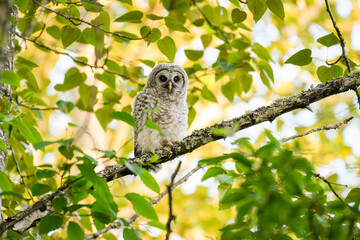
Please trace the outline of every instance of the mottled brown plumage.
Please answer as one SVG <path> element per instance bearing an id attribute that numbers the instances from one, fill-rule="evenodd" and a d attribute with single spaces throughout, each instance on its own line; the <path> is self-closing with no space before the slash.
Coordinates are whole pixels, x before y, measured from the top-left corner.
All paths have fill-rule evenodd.
<path id="1" fill-rule="evenodd" d="M 175 64 L 165 63 L 160 63 L 153 68 L 147 80 L 143 91 L 139 92 L 135 98 L 133 104 L 133 116 L 136 122 L 136 129 L 134 129 L 134 140 L 135 156 L 157 149 L 171 142 L 178 141 L 185 137 L 186 132 L 188 125 L 188 108 L 186 103 L 188 80 L 187 74 L 181 66 Z M 158 131 L 145 126 L 146 120 L 150 120 L 156 123 L 161 129 L 169 135 L 169 140 Z"/>

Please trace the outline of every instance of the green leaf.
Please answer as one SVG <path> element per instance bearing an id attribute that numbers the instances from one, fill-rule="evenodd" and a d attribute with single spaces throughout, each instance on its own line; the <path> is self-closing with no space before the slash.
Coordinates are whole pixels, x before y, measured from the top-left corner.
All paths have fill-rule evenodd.
<path id="1" fill-rule="evenodd" d="M 132 0 L 117 0 L 117 1 L 128 4 L 128 5 L 132 6 Z"/>
<path id="2" fill-rule="evenodd" d="M 336 37 L 334 33 L 330 33 L 330 34 L 324 36 L 317 39 L 317 42 L 327 47 L 329 47 L 340 43 L 340 41 L 337 36 Z"/>
<path id="3" fill-rule="evenodd" d="M 27 67 L 25 68 L 30 68 L 30 69 L 34 68 L 39 67 L 39 65 L 35 63 L 34 62 L 20 56 L 16 56 L 15 67 L 18 69 L 22 67 L 23 66 Z"/>
<path id="4" fill-rule="evenodd" d="M 38 183 L 34 184 L 31 188 L 31 191 L 34 196 L 38 196 L 44 194 L 48 192 L 52 189 L 50 186 L 44 184 Z"/>
<path id="5" fill-rule="evenodd" d="M 39 179 L 44 178 L 51 178 L 55 176 L 56 173 L 57 172 L 51 169 L 41 169 L 36 171 L 36 175 Z"/>
<path id="6" fill-rule="evenodd" d="M 55 39 L 58 40 L 60 40 L 61 36 L 61 31 L 59 27 L 55 25 L 51 26 L 46 28 L 46 32 Z"/>
<path id="7" fill-rule="evenodd" d="M 152 175 L 145 169 L 137 165 L 133 164 L 130 163 L 126 161 L 125 164 L 129 170 L 135 174 L 140 176 L 142 182 L 150 189 L 159 194 L 160 194 L 160 188 L 158 184 Z"/>
<path id="8" fill-rule="evenodd" d="M 61 227 L 62 223 L 63 222 L 61 217 L 56 215 L 47 215 L 40 220 L 39 229 L 39 233 L 43 234 L 47 234 L 49 232 L 57 229 Z"/>
<path id="9" fill-rule="evenodd" d="M 3 139 L 0 139 L 0 149 L 6 153 L 7 153 L 7 147 L 4 142 Z"/>
<path id="10" fill-rule="evenodd" d="M 162 39 L 157 41 L 157 45 L 160 51 L 172 62 L 173 62 L 175 57 L 176 51 L 176 46 L 174 41 L 171 37 L 167 36 Z"/>
<path id="11" fill-rule="evenodd" d="M 0 196 L 10 196 L 14 197 L 27 201 L 32 200 L 30 199 L 25 198 L 22 194 L 16 192 L 6 191 L 2 191 L 1 193 L 0 191 Z M 1 188 L 1 183 L 0 185 L 0 190 Z"/>
<path id="12" fill-rule="evenodd" d="M 94 184 L 96 184 L 98 179 L 98 177 L 94 170 L 95 165 L 92 164 L 88 162 L 87 163 L 79 164 L 77 166 L 81 172 L 81 173 L 86 179 L 90 181 Z"/>
<path id="13" fill-rule="evenodd" d="M 135 164 L 132 164 L 126 161 L 125 160 L 125 164 L 128 169 L 132 172 L 137 175 L 141 174 L 144 170 L 143 168 Z"/>
<path id="14" fill-rule="evenodd" d="M 136 126 L 135 119 L 129 114 L 125 112 L 111 112 L 110 114 L 109 112 L 109 117 L 122 121 L 130 125 L 131 126 L 135 127 Z"/>
<path id="15" fill-rule="evenodd" d="M 236 66 L 232 64 L 225 61 L 219 60 L 218 63 L 220 67 L 223 71 L 224 72 L 228 72 L 236 68 Z"/>
<path id="16" fill-rule="evenodd" d="M 14 0 L 13 3 L 13 4 L 17 6 L 22 13 L 25 13 L 28 6 L 30 0 Z"/>
<path id="17" fill-rule="evenodd" d="M 76 105 L 77 105 L 79 109 L 90 112 L 93 112 L 93 108 L 94 106 L 97 102 L 97 96 L 98 90 L 96 86 L 90 86 L 85 84 L 81 84 L 83 85 L 80 85 L 79 90 L 80 100 L 78 101 Z"/>
<path id="18" fill-rule="evenodd" d="M 265 13 L 267 8 L 266 4 L 266 0 L 249 0 L 247 4 L 248 7 L 250 11 L 253 15 L 255 22 L 258 22 L 260 19 L 264 14 Z"/>
<path id="19" fill-rule="evenodd" d="M 139 23 L 143 22 L 141 20 L 143 16 L 143 12 L 139 11 L 130 11 L 115 19 L 114 22 L 126 22 L 135 23 Z"/>
<path id="20" fill-rule="evenodd" d="M 206 34 L 202 35 L 201 36 L 201 40 L 204 47 L 204 49 L 208 47 L 210 44 L 212 40 L 212 35 Z"/>
<path id="21" fill-rule="evenodd" d="M 331 79 L 341 77 L 343 73 L 343 69 L 339 66 L 335 65 L 330 66 L 332 67 L 320 66 L 317 70 L 317 75 L 319 79 L 322 83 L 325 83 L 331 80 Z"/>
<path id="22" fill-rule="evenodd" d="M 193 50 L 186 50 L 184 51 L 187 58 L 193 61 L 196 61 L 200 59 L 203 55 L 203 51 Z"/>
<path id="23" fill-rule="evenodd" d="M 123 236 L 124 240 L 141 240 L 141 236 L 139 236 L 138 232 L 135 230 L 131 228 L 132 229 L 126 228 L 123 231 Z"/>
<path id="24" fill-rule="evenodd" d="M 208 87 L 204 85 L 202 90 L 201 92 L 201 96 L 205 99 L 210 101 L 213 102 L 217 103 L 217 101 L 216 96 L 207 88 Z"/>
<path id="25" fill-rule="evenodd" d="M 92 224 L 90 220 L 90 218 L 88 215 L 87 217 L 88 213 L 89 212 L 84 209 L 80 209 L 76 211 L 78 212 L 78 214 L 82 217 L 79 220 L 79 221 L 83 227 L 91 232 L 92 232 Z"/>
<path id="26" fill-rule="evenodd" d="M 172 17 L 168 17 L 170 16 L 166 17 L 165 18 L 165 23 L 167 27 L 171 30 L 183 32 L 191 32 L 186 28 L 184 26 L 184 24 L 183 24 L 176 19 Z"/>
<path id="27" fill-rule="evenodd" d="M 196 110 L 192 107 L 189 108 L 188 121 L 188 125 L 190 126 L 195 118 L 196 114 Z"/>
<path id="28" fill-rule="evenodd" d="M 360 200 L 360 188 L 353 188 L 348 194 L 345 199 L 346 204 L 347 203 L 356 202 Z"/>
<path id="29" fill-rule="evenodd" d="M 170 140 L 170 137 L 168 133 L 163 131 L 155 122 L 148 120 L 146 120 L 145 125 L 146 127 L 156 130 L 160 133 L 168 140 Z"/>
<path id="30" fill-rule="evenodd" d="M 84 232 L 80 226 L 76 223 L 71 221 L 72 222 L 69 222 L 67 229 L 68 239 L 71 240 L 79 240 L 84 239 L 85 235 L 84 236 Z"/>
<path id="31" fill-rule="evenodd" d="M 111 117 L 110 119 L 109 114 L 110 113 L 114 110 L 110 107 L 105 105 L 105 106 L 96 110 L 95 114 L 102 128 L 106 131 L 108 125 L 111 121 Z"/>
<path id="32" fill-rule="evenodd" d="M 214 165 L 218 164 L 227 159 L 232 158 L 246 166 L 251 166 L 252 164 L 249 160 L 245 158 L 242 154 L 234 152 L 235 153 L 225 154 L 222 156 L 211 158 L 203 159 L 198 162 L 200 163 L 198 164 L 207 166 L 210 165 Z"/>
<path id="33" fill-rule="evenodd" d="M 242 22 L 247 18 L 247 16 L 246 12 L 239 9 L 240 8 L 236 8 L 232 10 L 231 15 L 232 21 L 234 24 Z"/>
<path id="34" fill-rule="evenodd" d="M 41 136 L 40 134 L 34 126 L 26 122 L 25 122 L 18 118 L 14 118 L 12 121 L 19 130 L 22 136 L 24 136 L 26 140 L 27 140 L 32 144 L 34 144 L 43 141 Z"/>
<path id="35" fill-rule="evenodd" d="M 161 229 L 166 231 L 166 226 L 161 223 L 158 221 L 149 221 L 147 224 L 154 227 Z"/>
<path id="36" fill-rule="evenodd" d="M 312 53 L 310 49 L 303 49 L 297 52 L 286 60 L 285 63 L 285 64 L 287 63 L 295 65 L 302 66 L 309 64 L 312 61 L 311 54 Z"/>
<path id="37" fill-rule="evenodd" d="M 146 17 L 151 20 L 155 20 L 153 21 L 158 20 L 162 20 L 164 17 L 153 14 L 147 14 Z"/>
<path id="38" fill-rule="evenodd" d="M 8 192 L 12 191 L 12 184 L 6 175 L 3 171 L 0 171 L 0 189 L 5 192 L 5 191 Z"/>
<path id="39" fill-rule="evenodd" d="M 108 12 L 104 11 L 102 11 L 95 19 L 91 20 L 91 23 L 95 25 L 101 26 L 101 28 L 107 31 L 110 31 L 110 17 Z M 99 31 L 101 30 L 96 30 Z"/>
<path id="40" fill-rule="evenodd" d="M 233 102 L 235 94 L 234 88 L 232 82 L 228 82 L 228 83 L 222 85 L 221 87 L 221 91 L 226 98 L 231 102 Z"/>
<path id="41" fill-rule="evenodd" d="M 155 62 L 150 60 L 144 60 L 140 59 L 141 62 L 148 66 L 152 68 L 155 66 Z"/>
<path id="42" fill-rule="evenodd" d="M 64 48 L 66 48 L 78 39 L 80 38 L 81 34 L 81 30 L 77 28 L 69 27 L 71 26 L 65 25 L 61 30 L 61 40 Z"/>
<path id="43" fill-rule="evenodd" d="M 140 177 L 142 181 L 148 188 L 157 193 L 160 194 L 160 188 L 154 177 L 145 169 L 143 169 L 143 172 L 139 174 Z"/>
<path id="44" fill-rule="evenodd" d="M 252 47 L 253 50 L 259 57 L 264 59 L 265 60 L 272 60 L 272 59 L 266 48 L 265 48 L 261 45 L 258 43 L 254 43 L 254 45 Z"/>
<path id="45" fill-rule="evenodd" d="M 71 68 L 66 72 L 64 82 L 63 84 L 57 84 L 54 86 L 55 90 L 60 91 L 67 91 L 72 89 L 76 87 L 81 85 L 86 80 L 86 76 L 85 74 L 80 72 L 78 68 L 72 67 L 74 68 Z"/>
<path id="46" fill-rule="evenodd" d="M 107 72 L 103 72 L 102 74 L 95 74 L 95 77 L 99 80 L 103 82 L 109 86 L 110 88 L 114 89 L 116 88 L 115 79 L 115 75 Z"/>
<path id="47" fill-rule="evenodd" d="M 124 196 L 132 203 L 135 212 L 149 219 L 156 220 L 158 220 L 158 217 L 152 205 L 141 196 L 139 194 L 133 193 L 129 193 Z"/>
<path id="48" fill-rule="evenodd" d="M 86 11 L 91 12 L 99 12 L 103 11 L 102 7 L 104 6 L 97 1 L 99 0 L 81 0 L 82 4 L 82 5 Z"/>
<path id="49" fill-rule="evenodd" d="M 272 12 L 276 15 L 282 20 L 284 20 L 285 12 L 284 14 L 284 9 L 283 5 L 282 0 L 267 0 L 266 2 L 267 6 L 270 10 Z"/>
<path id="50" fill-rule="evenodd" d="M 65 113 L 70 113 L 72 109 L 73 110 L 75 106 L 73 102 L 63 101 L 64 100 L 59 100 L 56 104 L 59 108 L 59 110 Z"/>
<path id="51" fill-rule="evenodd" d="M 161 37 L 161 31 L 157 28 L 153 28 L 151 31 L 150 35 L 144 40 L 149 41 L 147 42 L 152 43 L 158 41 Z"/>
<path id="52" fill-rule="evenodd" d="M 52 200 L 52 205 L 54 208 L 56 212 L 60 212 L 64 210 L 66 208 L 67 204 L 67 199 L 63 197 L 58 197 Z"/>
<path id="53" fill-rule="evenodd" d="M 226 174 L 226 172 L 223 168 L 217 167 L 212 167 L 210 168 L 209 168 L 203 176 L 201 180 L 202 181 L 204 181 L 212 177 L 214 177 L 220 174 Z"/>
<path id="54" fill-rule="evenodd" d="M 3 70 L 2 73 L 1 77 L 0 82 L 5 84 L 9 84 L 13 86 L 18 87 L 20 86 L 20 79 L 18 75 L 12 71 L 8 70 Z"/>

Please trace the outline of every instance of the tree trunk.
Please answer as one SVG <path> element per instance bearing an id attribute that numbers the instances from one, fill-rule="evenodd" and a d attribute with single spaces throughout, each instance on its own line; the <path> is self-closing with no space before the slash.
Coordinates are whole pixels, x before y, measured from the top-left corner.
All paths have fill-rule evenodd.
<path id="1" fill-rule="evenodd" d="M 12 16 L 12 18 L 15 22 L 17 19 L 17 9 L 15 5 L 12 9 L 11 7 L 11 0 L 0 0 L 0 98 L 5 97 L 11 102 L 11 86 L 7 84 L 3 84 L 1 80 L 2 78 L 2 70 L 13 70 L 14 48 L 15 44 L 14 40 L 15 36 L 15 26 L 10 23 L 10 13 Z M 5 171 L 5 165 L 6 153 L 0 149 L 0 171 Z M 0 138 L 6 145 L 7 141 L 7 136 L 4 130 L 0 127 Z M 0 196 L 0 224 L 3 219 L 1 207 L 2 207 L 2 200 Z"/>

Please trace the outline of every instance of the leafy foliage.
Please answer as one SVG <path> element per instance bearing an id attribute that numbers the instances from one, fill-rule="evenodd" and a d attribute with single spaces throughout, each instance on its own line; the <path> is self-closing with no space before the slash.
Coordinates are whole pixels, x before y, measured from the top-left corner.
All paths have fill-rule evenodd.
<path id="1" fill-rule="evenodd" d="M 324 83 L 347 74 L 343 60 L 328 59 L 328 52 L 319 60 L 320 48 L 330 51 L 331 47 L 340 43 L 339 38 L 330 27 L 326 14 L 308 14 L 316 12 L 325 13 L 325 6 L 313 1 L 306 1 L 305 6 L 299 7 L 297 1 L 266 0 L 230 1 L 225 4 L 221 1 L 183 0 L 139 1 L 125 0 L 101 1 L 97 0 L 63 1 L 14 0 L 12 4 L 19 8 L 14 69 L 1 72 L 1 82 L 11 85 L 11 101 L 3 96 L 0 100 L 0 125 L 8 137 L 7 143 L 0 141 L 0 149 L 7 153 L 5 171 L 0 173 L 0 185 L 4 216 L 10 217 L 65 185 L 70 187 L 67 196 L 58 196 L 50 201 L 55 213 L 41 219 L 22 235 L 10 230 L 6 234 L 8 239 L 21 238 L 38 239 L 42 238 L 83 239 L 86 235 L 103 229 L 111 223 L 118 223 L 124 239 L 150 239 L 151 228 L 156 227 L 165 235 L 164 219 L 168 218 L 168 204 L 161 202 L 155 207 L 149 200 L 160 194 L 167 183 L 148 169 L 157 164 L 158 156 L 154 154 L 149 165 L 139 166 L 128 160 L 132 155 L 132 130 L 136 122 L 131 115 L 131 103 L 137 92 L 143 89 L 148 69 L 163 61 L 182 63 L 190 79 L 187 101 L 189 108 L 189 125 L 206 126 L 200 119 L 214 122 L 229 116 L 239 116 L 245 106 L 251 108 L 259 102 L 266 102 L 304 90 L 309 84 L 301 80 L 305 76 L 312 76 L 315 81 Z M 175 190 L 173 202 L 177 220 L 174 231 L 184 238 L 191 239 L 199 235 L 223 239 L 347 239 L 359 237 L 359 218 L 360 190 L 356 187 L 349 190 L 333 185 L 344 201 L 334 196 L 329 187 L 316 173 L 319 166 L 336 158 L 347 159 L 359 158 L 356 153 L 343 138 L 342 131 L 335 135 L 318 134 L 319 141 L 302 140 L 282 145 L 267 131 L 263 131 L 249 141 L 245 138 L 231 138 L 232 144 L 213 143 L 188 156 L 189 161 L 198 161 L 205 170 L 199 179 L 205 184 L 211 182 L 217 184 L 218 196 L 213 198 L 199 186 L 191 196 Z M 109 183 L 96 173 L 106 165 L 116 163 L 136 175 L 135 179 L 116 180 Z M 303 133 L 308 125 L 309 117 L 299 119 L 295 113 L 290 120 L 281 118 L 274 120 L 277 133 L 288 133 L 289 127 Z M 314 125 L 324 125 L 339 117 L 336 106 L 335 101 L 322 103 L 317 112 Z M 360 11 L 354 7 L 348 18 L 339 18 L 348 38 Z M 360 59 L 353 45 L 347 44 L 351 66 L 354 70 Z M 350 114 L 358 115 L 351 98 L 341 99 Z M 321 37 L 311 33 L 314 26 L 321 26 L 331 33 Z M 146 121 L 146 127 L 154 129 L 168 138 L 168 134 L 152 121 Z M 141 224 L 133 223 L 131 214 L 141 215 Z M 118 239 L 111 232 L 103 235 L 104 239 Z M 291 66 L 283 63 L 302 67 L 299 74 Z M 283 60 L 295 48 L 301 50 Z M 294 84 L 282 81 L 284 77 L 294 80 Z M 328 177 L 336 183 L 336 173 Z M 218 109 L 208 111 L 208 107 L 217 105 Z M 265 34 L 259 35 L 258 26 Z"/>

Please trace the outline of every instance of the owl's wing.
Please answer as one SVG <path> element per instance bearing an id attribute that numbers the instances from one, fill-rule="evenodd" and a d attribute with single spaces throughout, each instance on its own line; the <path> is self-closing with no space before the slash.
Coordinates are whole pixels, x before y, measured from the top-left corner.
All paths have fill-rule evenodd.
<path id="1" fill-rule="evenodd" d="M 141 150 L 139 149 L 138 136 L 139 131 L 144 127 L 147 116 L 147 112 L 145 110 L 149 108 L 149 100 L 146 93 L 142 92 L 139 92 L 135 98 L 132 106 L 133 110 L 132 114 L 135 120 L 136 124 L 136 128 L 134 128 L 134 152 L 135 156 L 137 156 L 141 154 Z"/>

